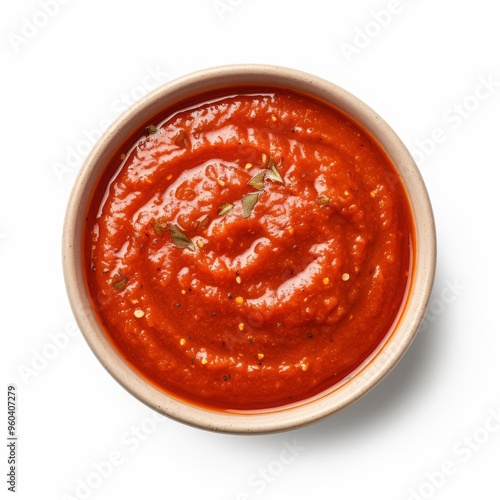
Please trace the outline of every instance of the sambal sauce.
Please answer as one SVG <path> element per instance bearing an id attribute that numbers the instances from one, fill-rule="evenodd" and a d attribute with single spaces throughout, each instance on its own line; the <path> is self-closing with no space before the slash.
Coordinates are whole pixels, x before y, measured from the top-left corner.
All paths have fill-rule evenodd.
<path id="1" fill-rule="evenodd" d="M 89 209 L 85 233 L 85 266 L 89 290 L 102 325 L 119 352 L 139 374 L 160 389 L 191 404 L 221 410 L 253 410 L 292 404 L 313 396 L 341 382 L 377 350 L 390 331 L 404 302 L 411 274 L 413 224 L 404 187 L 393 165 L 371 136 L 345 114 L 315 99 L 282 89 L 231 89 L 217 95 L 205 95 L 166 112 L 125 149 L 116 152 L 112 172 L 105 175 Z"/>

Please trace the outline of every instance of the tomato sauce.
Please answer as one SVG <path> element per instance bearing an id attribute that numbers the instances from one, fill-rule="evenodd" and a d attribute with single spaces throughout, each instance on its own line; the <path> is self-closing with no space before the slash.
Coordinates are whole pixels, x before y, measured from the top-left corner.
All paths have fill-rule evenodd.
<path id="1" fill-rule="evenodd" d="M 341 112 L 315 99 L 282 89 L 234 89 L 218 95 L 202 96 L 166 111 L 114 156 L 89 209 L 85 231 L 85 265 L 89 291 L 104 329 L 124 358 L 150 383 L 191 404 L 221 410 L 246 410 L 270 408 L 299 402 L 340 383 L 367 359 L 386 338 L 403 304 L 411 270 L 413 224 L 404 187 L 393 165 L 367 132 Z"/>

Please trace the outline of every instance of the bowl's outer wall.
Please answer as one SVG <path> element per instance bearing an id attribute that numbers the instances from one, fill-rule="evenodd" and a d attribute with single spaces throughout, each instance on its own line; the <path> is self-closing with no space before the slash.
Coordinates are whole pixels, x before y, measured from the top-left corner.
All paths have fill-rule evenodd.
<path id="1" fill-rule="evenodd" d="M 321 78 L 288 68 L 258 65 L 237 65 L 212 68 L 188 75 L 167 84 L 152 92 L 121 115 L 110 127 L 96 144 L 84 163 L 75 182 L 66 213 L 63 235 L 63 268 L 69 300 L 76 320 L 91 349 L 110 374 L 127 390 L 148 406 L 172 418 L 194 426 L 222 432 L 249 433 L 262 433 L 284 430 L 308 424 L 332 414 L 355 401 L 378 383 L 394 366 L 408 348 L 418 331 L 429 301 L 435 273 L 436 257 L 436 240 L 434 220 L 430 200 L 420 173 L 408 150 L 390 127 L 371 108 L 343 89 Z M 375 356 L 353 377 L 337 389 L 301 405 L 275 411 L 255 412 L 250 414 L 212 411 L 190 405 L 171 397 L 148 383 L 135 372 L 116 351 L 101 327 L 89 297 L 83 266 L 83 229 L 90 200 L 97 185 L 113 155 L 124 142 L 159 112 L 187 98 L 223 87 L 240 87 L 246 85 L 273 86 L 288 88 L 328 102 L 356 120 L 380 144 L 395 166 L 405 185 L 414 220 L 415 238 L 414 272 L 407 304 L 396 328 Z"/>

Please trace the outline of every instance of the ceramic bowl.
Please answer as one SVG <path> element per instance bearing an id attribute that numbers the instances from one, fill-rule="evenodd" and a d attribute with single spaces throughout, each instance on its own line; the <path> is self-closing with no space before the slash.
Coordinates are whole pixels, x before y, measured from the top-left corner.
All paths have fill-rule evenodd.
<path id="1" fill-rule="evenodd" d="M 222 432 L 245 433 L 262 433 L 279 431 L 298 427 L 320 420 L 346 407 L 368 392 L 394 367 L 408 348 L 418 331 L 429 301 L 435 272 L 436 254 L 436 236 L 432 210 L 427 191 L 419 171 L 409 152 L 395 133 L 377 113 L 353 95 L 324 79 L 289 68 L 259 65 L 235 65 L 208 69 L 191 74 L 166 84 L 146 96 L 118 118 L 103 135 L 92 150 L 79 172 L 68 204 L 63 233 L 63 266 L 67 290 L 73 312 L 81 331 L 93 352 L 112 376 L 135 397 L 158 412 L 177 420 L 198 427 Z M 237 413 L 214 411 L 190 405 L 167 394 L 150 384 L 131 368 L 114 348 L 103 331 L 93 309 L 86 287 L 82 256 L 82 234 L 87 208 L 95 188 L 112 156 L 124 141 L 159 112 L 186 98 L 223 87 L 254 85 L 286 87 L 328 102 L 351 117 L 373 136 L 392 161 L 400 175 L 407 192 L 415 226 L 415 241 L 414 270 L 404 309 L 397 324 L 390 335 L 372 358 L 334 390 L 289 408 Z"/>

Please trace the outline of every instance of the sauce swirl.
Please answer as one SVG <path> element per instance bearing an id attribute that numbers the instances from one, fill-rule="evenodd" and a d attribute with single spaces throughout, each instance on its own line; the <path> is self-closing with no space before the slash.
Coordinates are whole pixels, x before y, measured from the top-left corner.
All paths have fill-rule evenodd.
<path id="1" fill-rule="evenodd" d="M 190 403 L 220 410 L 245 410 L 270 408 L 299 402 L 342 381 L 376 350 L 390 330 L 403 303 L 411 272 L 412 235 L 413 227 L 404 187 L 395 169 L 383 151 L 362 128 L 339 111 L 308 97 L 280 89 L 254 89 L 250 92 L 237 90 L 218 96 L 202 96 L 151 125 L 129 150 L 116 152 L 116 172 L 104 179 L 88 212 L 85 239 L 85 262 L 89 289 L 102 324 L 119 351 L 140 374 L 161 389 Z"/>

